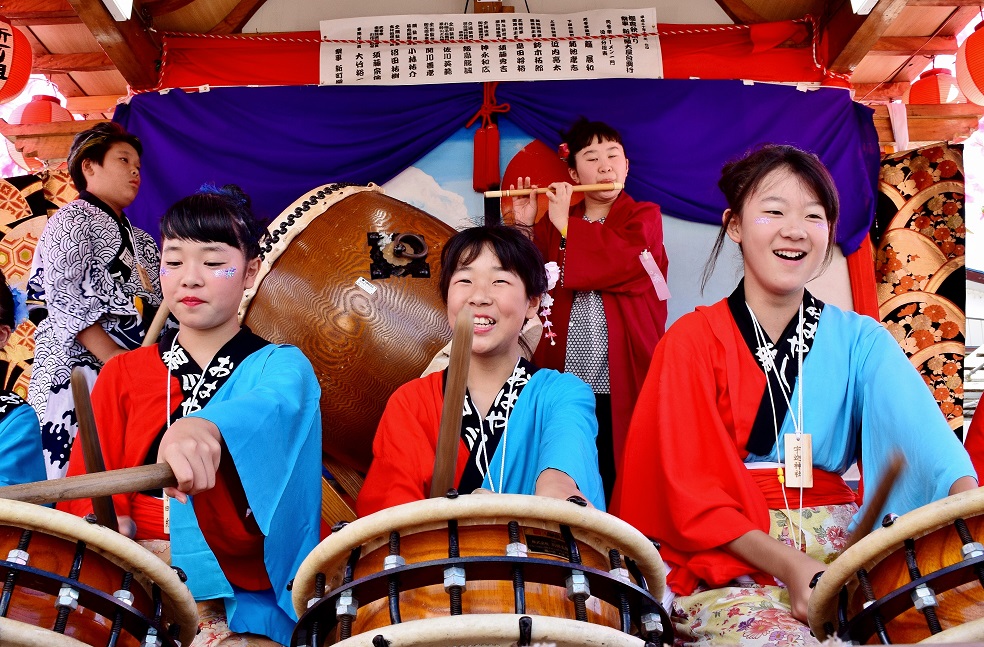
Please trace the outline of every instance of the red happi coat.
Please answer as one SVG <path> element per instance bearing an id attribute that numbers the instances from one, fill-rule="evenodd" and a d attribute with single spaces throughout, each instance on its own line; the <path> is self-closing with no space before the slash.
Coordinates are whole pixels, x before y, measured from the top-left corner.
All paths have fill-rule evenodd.
<path id="1" fill-rule="evenodd" d="M 647 248 L 663 274 L 667 276 L 668 261 L 663 244 L 662 220 L 658 205 L 647 202 L 636 202 L 623 191 L 617 198 L 603 224 L 591 223 L 584 219 L 585 207 L 583 202 L 571 208 L 565 249 L 561 249 L 561 234 L 545 215 L 534 228 L 535 241 L 548 262 L 555 261 L 562 267 L 562 280 L 550 293 L 554 299 L 549 318 L 556 336 L 554 345 L 546 338 L 540 339 L 533 362 L 541 367 L 564 371 L 571 309 L 575 291 L 601 291 L 608 328 L 608 355 L 612 412 L 613 444 L 616 468 L 621 464 L 624 442 L 635 403 L 646 376 L 655 346 L 665 330 L 668 304 L 657 297 L 652 281 L 639 260 L 640 253 Z"/>
<path id="2" fill-rule="evenodd" d="M 183 399 L 178 379 L 168 380 L 167 368 L 160 359 L 157 344 L 113 357 L 106 365 L 97 380 L 91 395 L 94 418 L 106 469 L 112 470 L 143 465 L 151 445 L 161 431 L 166 420 L 167 394 L 164 384 L 169 384 L 171 393 L 171 412 L 177 409 Z M 163 505 L 161 500 L 138 493 L 114 495 L 113 502 L 117 516 L 132 516 L 137 527 L 136 539 L 167 539 L 163 524 Z M 81 516 L 92 513 L 91 499 L 80 499 L 57 504 L 59 509 Z M 86 474 L 81 442 L 73 446 L 67 476 Z"/>
<path id="3" fill-rule="evenodd" d="M 967 433 L 964 446 L 970 456 L 974 466 L 979 476 L 984 475 L 984 412 L 979 416 L 973 417 Z"/>
<path id="4" fill-rule="evenodd" d="M 143 465 L 151 445 L 161 432 L 166 421 L 167 395 L 165 384 L 169 384 L 171 413 L 177 410 L 184 398 L 177 376 L 169 376 L 167 368 L 161 359 L 158 344 L 120 354 L 111 359 L 100 373 L 91 395 L 94 418 L 106 469 L 111 470 Z M 219 528 L 223 531 L 209 535 L 221 539 L 210 545 L 231 582 L 248 590 L 261 590 L 270 586 L 262 561 L 262 538 L 249 533 L 228 503 L 228 490 L 220 476 L 214 489 L 199 495 L 197 501 L 211 503 L 211 514 L 202 516 L 209 528 Z M 141 493 L 114 495 L 113 502 L 117 516 L 131 516 L 136 525 L 136 540 L 169 539 L 163 525 L 163 501 Z M 58 503 L 58 509 L 80 516 L 93 512 L 91 498 Z M 86 474 L 81 443 L 75 443 L 71 454 L 67 476 Z M 244 558 L 238 554 L 247 543 L 252 549 L 252 554 Z"/>

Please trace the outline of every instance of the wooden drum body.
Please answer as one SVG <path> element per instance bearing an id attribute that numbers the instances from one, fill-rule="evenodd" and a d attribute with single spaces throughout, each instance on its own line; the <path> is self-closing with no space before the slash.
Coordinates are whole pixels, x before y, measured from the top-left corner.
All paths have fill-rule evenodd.
<path id="1" fill-rule="evenodd" d="M 388 397 L 402 384 L 419 376 L 434 355 L 450 340 L 450 329 L 438 286 L 441 250 L 455 230 L 426 213 L 382 193 L 379 188 L 332 184 L 316 188 L 286 209 L 269 227 L 273 240 L 264 248 L 260 273 L 254 287 L 246 293 L 239 315 L 253 332 L 274 343 L 290 343 L 300 348 L 312 363 L 322 389 L 323 451 L 334 461 L 365 474 L 372 460 L 371 442 Z M 392 241 L 392 234 L 415 235 L 409 242 Z"/>
<path id="2" fill-rule="evenodd" d="M 366 644 L 379 634 L 389 641 L 398 633 L 402 644 L 408 644 L 404 631 L 440 636 L 443 628 L 481 623 L 502 641 L 489 634 L 481 644 L 523 644 L 519 619 L 532 616 L 531 634 L 556 641 L 568 624 L 573 626 L 574 644 L 590 644 L 583 631 L 601 632 L 600 644 L 643 644 L 640 634 L 648 640 L 672 642 L 672 627 L 659 602 L 664 592 L 665 570 L 656 547 L 639 532 L 613 516 L 566 501 L 521 495 L 475 494 L 451 499 L 429 499 L 390 508 L 348 524 L 324 540 L 302 563 L 293 585 L 293 602 L 300 619 L 291 644 L 318 646 L 329 643 Z M 440 618 L 445 624 L 426 624 Z M 460 645 L 459 636 L 447 638 Z"/>
<path id="3" fill-rule="evenodd" d="M 809 626 L 820 640 L 832 635 L 862 643 L 977 642 L 984 640 L 984 495 L 984 488 L 949 497 L 915 510 L 874 531 L 839 556 L 821 577 L 811 597 L 809 612 Z"/>
<path id="4" fill-rule="evenodd" d="M 0 499 L 0 645 L 68 646 L 73 645 L 117 645 L 121 647 L 189 645 L 197 632 L 198 618 L 195 602 L 175 571 L 151 553 L 115 532 L 69 514 L 22 502 Z"/>

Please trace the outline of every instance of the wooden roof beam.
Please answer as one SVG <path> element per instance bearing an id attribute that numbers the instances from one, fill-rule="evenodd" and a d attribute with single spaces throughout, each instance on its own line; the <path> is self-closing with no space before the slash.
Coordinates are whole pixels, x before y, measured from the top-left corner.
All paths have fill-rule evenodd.
<path id="1" fill-rule="evenodd" d="M 751 24 L 767 22 L 764 18 L 742 0 L 715 0 L 718 5 L 728 16 L 735 24 Z"/>
<path id="2" fill-rule="evenodd" d="M 68 0 L 4 0 L 0 6 L 0 13 L 17 26 L 49 25 L 62 24 L 76 24 L 82 22 Z"/>
<path id="3" fill-rule="evenodd" d="M 897 82 L 893 83 L 861 83 L 853 84 L 852 88 L 854 92 L 854 100 L 859 102 L 872 103 L 887 102 L 904 97 L 907 91 L 911 88 L 911 84 L 906 82 Z"/>
<path id="4" fill-rule="evenodd" d="M 149 0 L 143 3 L 143 8 L 150 16 L 155 17 L 174 12 L 192 3 L 195 0 Z"/>
<path id="5" fill-rule="evenodd" d="M 27 157 L 34 157 L 51 162 L 65 160 L 73 139 L 76 134 L 106 120 L 89 120 L 17 125 L 10 124 L 0 118 L 0 133 L 13 143 L 16 149 Z"/>
<path id="6" fill-rule="evenodd" d="M 104 52 L 84 52 L 86 53 L 37 55 L 34 57 L 33 72 L 43 74 L 104 71 L 116 69 L 114 64 Z"/>
<path id="7" fill-rule="evenodd" d="M 958 47 L 955 36 L 937 36 L 932 38 L 926 37 L 883 37 L 877 40 L 869 53 L 870 55 L 893 56 L 908 56 L 918 51 L 922 55 L 932 56 L 941 55 L 953 55 L 957 53 Z"/>
<path id="8" fill-rule="evenodd" d="M 116 22 L 100 0 L 69 0 L 78 15 L 130 86 L 135 89 L 144 89 L 156 86 L 158 82 L 158 69 L 162 53 L 161 46 L 153 34 L 146 29 L 139 19 L 141 9 L 138 2 L 134 2 L 133 15 L 128 21 Z"/>
<path id="9" fill-rule="evenodd" d="M 964 139 L 976 131 L 979 122 L 984 113 L 984 107 L 966 104 L 926 105 L 906 105 L 909 137 L 910 142 L 922 142 L 955 141 Z M 894 142 L 887 106 L 874 106 L 873 120 L 881 145 Z"/>
<path id="10" fill-rule="evenodd" d="M 242 29 L 256 12 L 267 0 L 241 0 L 230 12 L 227 16 L 207 33 L 221 35 L 236 33 L 241 33 Z"/>
<path id="11" fill-rule="evenodd" d="M 823 33 L 823 49 L 826 53 L 829 69 L 834 73 L 851 74 L 867 53 L 872 50 L 888 28 L 907 5 L 907 0 L 879 0 L 868 16 L 860 16 L 853 13 L 850 2 L 842 3 L 840 8 L 831 19 Z"/>
<path id="12" fill-rule="evenodd" d="M 65 108 L 71 112 L 79 114 L 110 113 L 114 112 L 119 101 L 123 97 L 119 95 L 91 96 L 66 97 Z"/>
<path id="13" fill-rule="evenodd" d="M 980 0 L 909 0 L 907 4 L 913 7 L 950 7 L 965 6 L 980 7 Z"/>

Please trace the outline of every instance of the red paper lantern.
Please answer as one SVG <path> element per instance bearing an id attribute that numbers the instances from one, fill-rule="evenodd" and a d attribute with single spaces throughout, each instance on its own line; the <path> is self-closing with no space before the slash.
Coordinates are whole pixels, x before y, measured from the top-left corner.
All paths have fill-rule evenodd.
<path id="1" fill-rule="evenodd" d="M 26 86 L 30 77 L 33 60 L 33 56 L 30 43 L 20 30 L 13 27 L 8 19 L 0 16 L 0 103 L 4 103 L 18 96 Z"/>
<path id="2" fill-rule="evenodd" d="M 941 68 L 932 68 L 921 74 L 919 79 L 912 83 L 909 95 L 908 104 L 930 104 L 935 105 L 955 103 L 965 103 L 966 99 L 960 90 L 955 79 L 949 70 Z"/>
<path id="3" fill-rule="evenodd" d="M 974 32 L 962 43 L 958 50 L 956 61 L 957 80 L 960 88 L 967 100 L 979 105 L 984 105 L 984 28 L 984 21 L 976 27 Z"/>
<path id="4" fill-rule="evenodd" d="M 7 121 L 12 124 L 33 124 L 72 121 L 73 117 L 72 113 L 62 106 L 57 97 L 44 95 L 35 95 L 29 102 L 14 108 Z M 44 162 L 36 158 L 26 158 L 21 152 L 17 150 L 11 141 L 5 140 L 9 156 L 22 168 L 31 172 L 41 170 L 44 166 Z"/>

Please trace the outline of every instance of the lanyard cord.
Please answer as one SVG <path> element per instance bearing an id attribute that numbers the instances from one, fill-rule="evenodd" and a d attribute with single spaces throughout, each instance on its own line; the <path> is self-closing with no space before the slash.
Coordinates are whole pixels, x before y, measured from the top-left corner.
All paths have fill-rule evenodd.
<path id="1" fill-rule="evenodd" d="M 766 377 L 766 387 L 769 395 L 775 434 L 777 462 L 782 463 L 779 435 L 779 424 L 776 420 L 775 402 L 769 374 L 770 370 L 775 374 L 779 383 L 781 393 L 786 403 L 797 439 L 802 438 L 803 410 L 803 386 L 804 320 L 803 307 L 800 303 L 798 318 L 798 332 L 797 343 L 799 388 L 797 392 L 797 415 L 793 414 L 791 405 L 782 376 L 775 364 L 775 355 L 770 351 L 772 346 L 751 307 L 746 304 L 751 317 L 758 347 L 766 351 L 761 355 Z M 799 482 L 799 526 L 793 540 L 795 548 L 800 551 L 802 545 L 800 538 L 803 515 L 803 478 Z M 787 514 L 792 515 L 786 493 L 785 480 L 782 466 L 777 470 Z"/>

